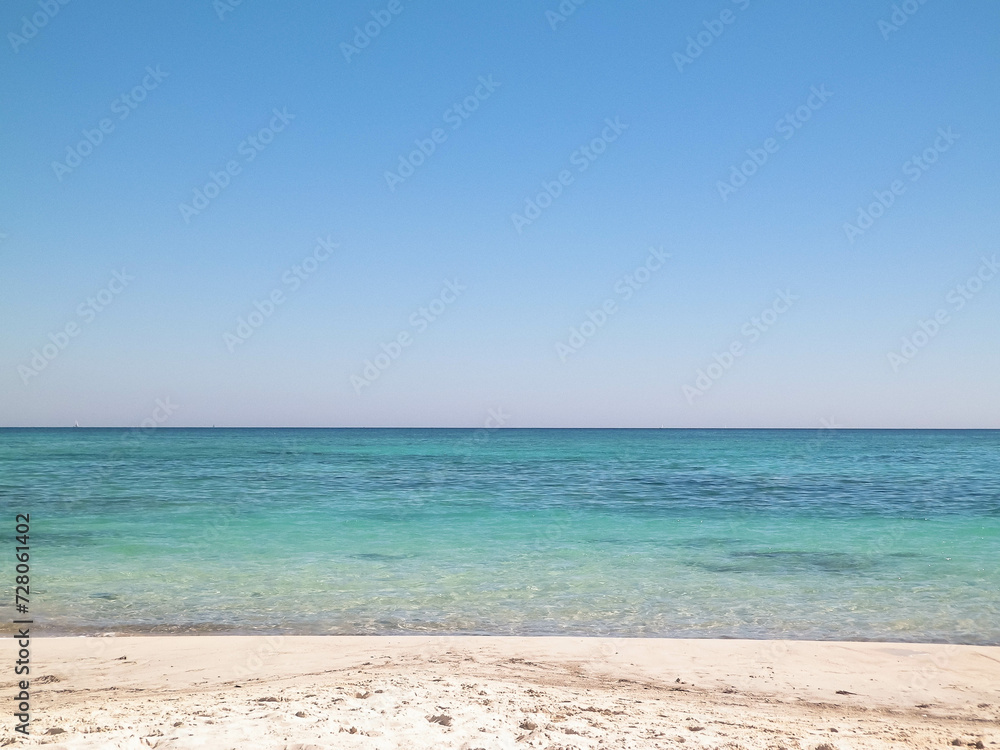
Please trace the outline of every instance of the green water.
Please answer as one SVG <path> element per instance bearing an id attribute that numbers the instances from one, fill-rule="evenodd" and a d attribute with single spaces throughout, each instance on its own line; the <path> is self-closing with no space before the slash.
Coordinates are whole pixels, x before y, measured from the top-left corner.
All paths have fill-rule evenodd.
<path id="1" fill-rule="evenodd" d="M 142 632 L 447 633 L 864 639 L 1000 644 L 1000 431 L 404 430 L 28 430 L 0 429 L 0 499 L 12 538 L 14 513 L 31 512 L 32 613 L 40 633 Z M 13 584 L 13 540 L 2 573 Z M 8 622 L 15 616 L 9 596 L 0 614 Z"/>

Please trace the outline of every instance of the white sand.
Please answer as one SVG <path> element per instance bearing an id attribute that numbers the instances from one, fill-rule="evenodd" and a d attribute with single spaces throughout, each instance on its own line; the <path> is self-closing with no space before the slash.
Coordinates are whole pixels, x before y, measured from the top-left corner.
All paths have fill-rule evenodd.
<path id="1" fill-rule="evenodd" d="M 553 748 L 835 748 L 945 747 L 955 744 L 1000 748 L 1000 648 L 909 644 L 713 640 L 454 637 L 199 637 L 35 638 L 32 642 L 32 734 L 29 740 L 14 739 L 12 667 L 3 689 L 7 700 L 0 744 L 46 745 L 50 748 L 174 748 L 315 750 L 319 748 Z M 3 640 L 4 659 L 13 664 L 14 640 Z"/>

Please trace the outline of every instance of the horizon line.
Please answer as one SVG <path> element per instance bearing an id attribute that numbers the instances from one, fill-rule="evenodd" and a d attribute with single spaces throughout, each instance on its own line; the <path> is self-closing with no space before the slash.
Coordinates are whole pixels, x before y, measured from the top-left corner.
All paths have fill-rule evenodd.
<path id="1" fill-rule="evenodd" d="M 466 430 L 508 431 L 555 430 L 657 431 L 661 430 L 684 431 L 791 431 L 835 431 L 848 432 L 893 431 L 1000 431 L 1000 427 L 723 427 L 680 427 L 672 426 L 650 427 L 556 427 L 547 426 L 519 427 L 493 426 L 489 427 L 419 426 L 296 426 L 292 425 L 274 426 L 145 426 L 139 425 L 65 426 L 17 425 L 13 426 L 0 426 L 0 430 L 116 430 L 126 429 L 151 431 L 190 430 Z"/>

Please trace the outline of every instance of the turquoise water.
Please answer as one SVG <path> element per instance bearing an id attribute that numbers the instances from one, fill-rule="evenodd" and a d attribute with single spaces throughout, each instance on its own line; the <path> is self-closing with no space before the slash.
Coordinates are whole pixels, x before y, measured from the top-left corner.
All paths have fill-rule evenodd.
<path id="1" fill-rule="evenodd" d="M 1000 644 L 1000 431 L 426 430 L 161 430 L 0 430 L 0 503 L 12 537 L 14 513 L 31 512 L 32 610 L 39 633 L 202 632 L 543 634 L 900 640 Z M 3 555 L 3 579 L 13 583 L 12 551 Z M 0 615 L 7 623 L 15 616 L 7 596 Z"/>

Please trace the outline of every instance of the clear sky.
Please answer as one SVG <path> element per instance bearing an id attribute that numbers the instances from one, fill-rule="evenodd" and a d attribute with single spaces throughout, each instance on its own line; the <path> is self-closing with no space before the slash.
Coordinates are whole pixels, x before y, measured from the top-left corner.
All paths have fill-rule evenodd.
<path id="1" fill-rule="evenodd" d="M 814 3 L 713 0 L 672 3 L 516 1 L 485 3 L 412 1 L 281 4 L 264 0 L 168 3 L 10 0 L 0 16 L 0 393 L 0 425 L 327 426 L 579 426 L 1000 427 L 1000 139 L 1000 5 L 990 0 Z"/>

